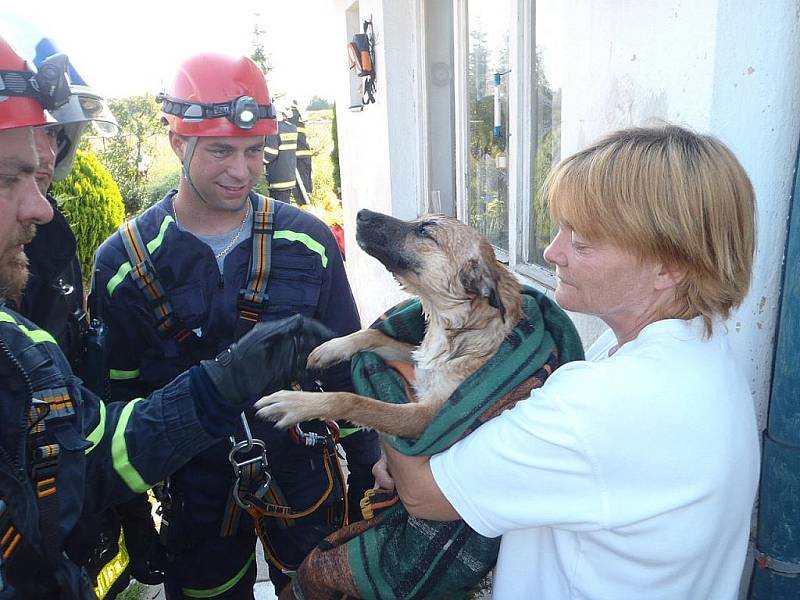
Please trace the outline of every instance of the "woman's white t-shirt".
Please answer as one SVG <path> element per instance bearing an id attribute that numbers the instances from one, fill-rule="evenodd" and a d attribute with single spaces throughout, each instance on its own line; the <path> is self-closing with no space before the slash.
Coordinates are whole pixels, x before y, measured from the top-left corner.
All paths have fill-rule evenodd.
<path id="1" fill-rule="evenodd" d="M 645 327 L 637 338 L 608 355 L 617 342 L 609 330 L 590 349 L 585 360 L 564 365 L 527 398 L 430 461 L 436 483 L 463 519 L 477 532 L 492 537 L 503 535 L 494 578 L 494 598 L 513 600 L 534 599 L 735 599 L 745 558 L 759 470 L 759 445 L 752 397 L 745 377 L 735 360 L 721 323 L 710 339 L 704 337 L 701 319 L 660 321 Z"/>

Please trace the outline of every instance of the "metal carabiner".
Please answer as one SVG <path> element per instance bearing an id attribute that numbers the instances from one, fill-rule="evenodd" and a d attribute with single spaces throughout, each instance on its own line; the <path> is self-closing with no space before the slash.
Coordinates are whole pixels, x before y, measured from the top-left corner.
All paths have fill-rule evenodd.
<path id="1" fill-rule="evenodd" d="M 246 416 L 243 411 L 240 416 L 245 433 L 245 437 L 247 444 L 246 452 L 252 450 L 253 446 L 254 439 L 251 432 Z"/>
<path id="2" fill-rule="evenodd" d="M 263 496 L 266 492 L 271 482 L 271 475 L 267 468 L 268 464 L 265 445 L 260 439 L 252 439 L 249 444 L 254 447 L 257 446 L 261 448 L 261 453 L 253 457 L 240 461 L 236 460 L 236 455 L 240 452 L 247 452 L 248 441 L 244 440 L 239 442 L 234 445 L 229 453 L 229 460 L 233 466 L 236 476 L 232 490 L 232 494 L 235 501 L 242 509 L 246 510 L 251 506 L 241 498 L 240 492 L 240 488 L 243 476 L 243 468 L 252 464 L 259 464 L 259 471 L 263 477 L 264 481 L 254 495 L 258 497 Z"/>
<path id="3" fill-rule="evenodd" d="M 238 475 L 235 480 L 232 491 L 233 498 L 237 505 L 244 510 L 248 510 L 251 506 L 251 504 L 243 500 L 240 495 L 241 475 Z M 259 498 L 263 497 L 266 493 L 271 483 L 271 476 L 269 472 L 265 470 L 264 475 L 264 481 L 253 495 Z"/>
<path id="4" fill-rule="evenodd" d="M 234 471 L 235 477 L 232 492 L 234 500 L 242 509 L 246 510 L 251 506 L 241 498 L 240 488 L 244 474 L 243 468 L 257 463 L 259 474 L 263 477 L 264 481 L 255 493 L 256 496 L 263 495 L 269 487 L 271 480 L 271 476 L 268 470 L 268 461 L 264 441 L 253 437 L 245 413 L 241 412 L 241 418 L 245 433 L 245 439 L 237 442 L 234 436 L 230 437 L 232 447 L 229 453 L 228 458 Z M 254 448 L 261 449 L 258 454 L 242 460 L 237 459 L 239 453 L 247 454 L 252 452 Z"/>

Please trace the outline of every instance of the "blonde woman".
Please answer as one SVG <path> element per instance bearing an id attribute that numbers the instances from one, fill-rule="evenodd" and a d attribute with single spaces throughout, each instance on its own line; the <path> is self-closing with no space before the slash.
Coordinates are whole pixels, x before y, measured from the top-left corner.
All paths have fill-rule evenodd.
<path id="1" fill-rule="evenodd" d="M 610 329 L 588 349 L 587 360 L 565 365 L 549 378 L 543 387 L 442 454 L 432 457 L 406 457 L 386 448 L 387 459 L 375 467 L 383 486 L 395 484 L 409 511 L 419 518 L 445 520 L 461 518 L 482 535 L 503 537 L 494 579 L 494 598 L 542 600 L 571 598 L 650 599 L 735 598 L 744 562 L 759 469 L 759 447 L 751 392 L 729 346 L 724 319 L 742 302 L 750 283 L 755 234 L 754 195 L 749 179 L 731 151 L 715 138 L 672 126 L 619 130 L 561 163 L 548 178 L 547 194 L 559 231 L 544 253 L 559 277 L 555 297 L 563 308 L 600 317 Z"/>

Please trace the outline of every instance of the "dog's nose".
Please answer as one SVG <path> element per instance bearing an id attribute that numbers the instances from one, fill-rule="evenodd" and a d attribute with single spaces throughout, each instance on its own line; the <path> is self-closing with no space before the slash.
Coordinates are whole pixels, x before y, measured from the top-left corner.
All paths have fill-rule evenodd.
<path id="1" fill-rule="evenodd" d="M 372 220 L 376 213 L 367 209 L 361 209 L 357 214 L 357 222 L 361 224 L 365 224 Z"/>

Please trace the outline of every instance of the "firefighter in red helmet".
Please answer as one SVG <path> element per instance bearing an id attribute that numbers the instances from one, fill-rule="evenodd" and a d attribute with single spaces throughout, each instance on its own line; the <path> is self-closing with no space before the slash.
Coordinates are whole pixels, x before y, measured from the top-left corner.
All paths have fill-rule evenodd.
<path id="1" fill-rule="evenodd" d="M 106 241 L 97 253 L 94 289 L 109 330 L 112 397 L 125 400 L 138 397 L 164 384 L 197 361 L 215 355 L 256 324 L 299 314 L 320 320 L 338 336 L 359 329 L 359 319 L 337 245 L 327 226 L 308 212 L 251 191 L 263 174 L 262 157 L 265 138 L 278 130 L 265 77 L 250 58 L 207 53 L 185 60 L 168 92 L 158 95 L 172 148 L 183 167 L 179 188 L 125 226 L 124 231 Z M 233 439 L 209 448 L 171 477 L 165 490 L 163 536 L 168 555 L 165 586 L 168 598 L 254 598 L 256 519 L 270 562 L 270 577 L 279 591 L 288 580 L 287 575 L 321 539 L 344 523 L 346 488 L 330 450 L 340 434 L 351 474 L 350 497 L 357 501 L 365 489 L 372 486 L 371 466 L 379 456 L 376 434 L 319 422 L 305 423 L 297 431 L 285 432 L 247 418 Z M 348 365 L 323 373 L 322 385 L 329 390 L 352 390 Z M 283 518 L 257 518 L 245 511 L 254 501 L 281 507 Z"/>

